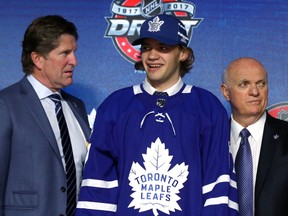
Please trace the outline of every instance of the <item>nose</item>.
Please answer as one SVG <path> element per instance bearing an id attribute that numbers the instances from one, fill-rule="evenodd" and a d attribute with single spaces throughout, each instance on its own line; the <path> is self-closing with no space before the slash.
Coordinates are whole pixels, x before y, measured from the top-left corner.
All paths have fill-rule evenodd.
<path id="1" fill-rule="evenodd" d="M 255 84 L 251 86 L 250 91 L 250 95 L 257 96 L 259 95 L 259 90 L 257 85 Z"/>
<path id="2" fill-rule="evenodd" d="M 71 52 L 71 55 L 69 60 L 69 64 L 75 66 L 79 63 L 78 62 L 76 56 L 74 52 Z"/>
<path id="3" fill-rule="evenodd" d="M 154 60 L 159 58 L 158 51 L 155 49 L 151 49 L 149 52 L 148 58 L 151 60 Z"/>

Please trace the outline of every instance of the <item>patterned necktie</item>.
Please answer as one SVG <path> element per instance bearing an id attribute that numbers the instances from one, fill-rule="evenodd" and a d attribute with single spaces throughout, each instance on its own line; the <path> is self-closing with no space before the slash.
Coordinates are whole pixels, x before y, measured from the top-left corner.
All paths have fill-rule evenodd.
<path id="1" fill-rule="evenodd" d="M 239 195 L 239 210 L 240 216 L 253 216 L 253 169 L 252 156 L 250 146 L 248 139 L 249 135 L 250 137 L 250 133 L 245 127 L 240 133 L 241 139 L 242 137 L 240 144 L 238 152 L 236 157 L 235 166 L 237 178 L 237 182 Z"/>
<path id="2" fill-rule="evenodd" d="M 71 142 L 68 129 L 62 109 L 61 100 L 60 96 L 57 94 L 53 94 L 48 97 L 55 103 L 55 110 L 57 118 L 60 131 L 64 157 L 65 161 L 66 172 L 67 192 L 67 193 L 66 216 L 70 216 L 74 215 L 74 213 L 76 206 L 76 173 L 74 160 Z"/>

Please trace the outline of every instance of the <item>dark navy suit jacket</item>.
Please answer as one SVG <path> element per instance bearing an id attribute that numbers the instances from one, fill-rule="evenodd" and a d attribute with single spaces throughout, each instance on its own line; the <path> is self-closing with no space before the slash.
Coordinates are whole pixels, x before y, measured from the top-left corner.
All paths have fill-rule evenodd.
<path id="1" fill-rule="evenodd" d="M 277 119 L 272 117 L 267 113 L 267 118 L 265 123 L 262 143 L 258 168 L 256 180 L 255 195 L 255 216 L 288 216 L 288 122 Z"/>

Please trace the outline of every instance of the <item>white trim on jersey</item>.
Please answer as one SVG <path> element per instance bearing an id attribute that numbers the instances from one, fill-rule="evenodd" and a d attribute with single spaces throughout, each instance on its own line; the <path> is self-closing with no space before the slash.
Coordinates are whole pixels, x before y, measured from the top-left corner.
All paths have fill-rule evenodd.
<path id="1" fill-rule="evenodd" d="M 230 198 L 226 196 L 222 196 L 222 197 L 213 198 L 207 199 L 204 205 L 204 207 L 211 206 L 211 205 L 228 204 L 229 207 L 238 211 L 238 204 L 235 202 L 229 199 Z"/>
<path id="2" fill-rule="evenodd" d="M 193 87 L 192 85 L 186 85 L 182 92 L 183 93 L 191 93 L 191 91 Z"/>
<path id="3" fill-rule="evenodd" d="M 117 210 L 117 205 L 113 204 L 97 202 L 82 201 L 78 201 L 77 206 L 77 208 L 82 209 L 87 209 L 94 210 L 105 211 L 116 212 Z"/>
<path id="4" fill-rule="evenodd" d="M 99 180 L 89 179 L 84 179 L 82 182 L 82 187 L 86 186 L 89 187 L 105 188 L 109 189 L 107 188 L 113 188 L 118 187 L 118 180 L 108 181 Z"/>
<path id="5" fill-rule="evenodd" d="M 216 185 L 220 183 L 226 182 L 230 182 L 230 176 L 228 175 L 223 175 L 219 176 L 217 180 L 214 182 L 209 184 L 202 187 L 203 194 L 205 194 L 212 191 L 215 186 Z"/>
<path id="6" fill-rule="evenodd" d="M 140 86 L 141 85 L 134 85 L 133 88 L 134 95 L 140 94 L 144 92 L 142 90 Z"/>

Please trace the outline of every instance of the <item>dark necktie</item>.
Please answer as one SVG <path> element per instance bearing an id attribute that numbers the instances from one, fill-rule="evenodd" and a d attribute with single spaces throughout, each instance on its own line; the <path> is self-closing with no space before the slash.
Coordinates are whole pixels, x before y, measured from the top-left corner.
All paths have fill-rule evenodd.
<path id="1" fill-rule="evenodd" d="M 55 103 L 55 110 L 57 118 L 60 131 L 64 157 L 65 161 L 66 172 L 67 192 L 67 193 L 66 216 L 70 216 L 74 215 L 74 213 L 76 206 L 76 173 L 74 160 L 71 142 L 68 129 L 62 109 L 61 100 L 60 96 L 57 94 L 53 94 L 48 97 Z"/>
<path id="2" fill-rule="evenodd" d="M 250 133 L 245 127 L 240 133 L 241 139 L 242 137 L 240 144 L 235 163 L 235 168 L 237 177 L 237 181 L 239 197 L 239 210 L 240 216 L 253 216 L 253 169 L 252 156 L 250 146 L 248 139 L 249 135 L 250 137 Z"/>

